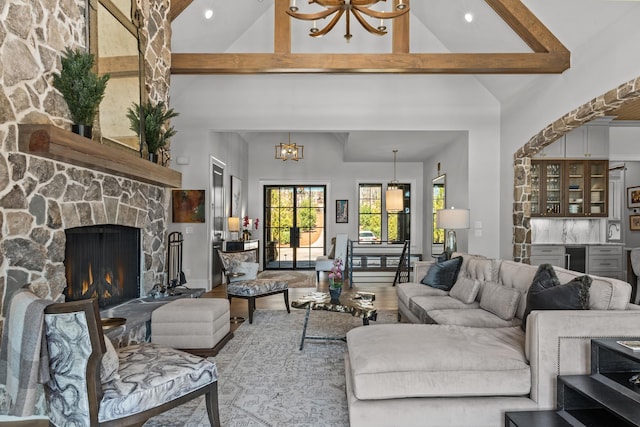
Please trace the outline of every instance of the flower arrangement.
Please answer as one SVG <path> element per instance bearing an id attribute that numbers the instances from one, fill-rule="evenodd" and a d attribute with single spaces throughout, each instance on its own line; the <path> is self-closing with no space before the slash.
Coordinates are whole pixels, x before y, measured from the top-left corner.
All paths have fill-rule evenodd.
<path id="1" fill-rule="evenodd" d="M 249 229 L 249 228 L 251 224 L 251 220 L 247 214 L 243 218 L 243 227 L 242 236 L 243 240 L 250 240 L 251 238 L 251 233 Z M 258 229 L 259 221 L 257 218 L 253 223 L 254 227 L 256 230 Z"/>
<path id="2" fill-rule="evenodd" d="M 329 276 L 330 286 L 334 288 L 342 287 L 343 281 L 343 262 L 341 258 L 335 258 L 333 262 Z"/>
<path id="3" fill-rule="evenodd" d="M 244 230 L 248 230 L 250 226 L 251 222 L 251 220 L 248 215 L 245 215 L 243 218 L 243 224 Z M 257 230 L 259 226 L 259 220 L 257 217 L 253 222 L 253 228 Z"/>

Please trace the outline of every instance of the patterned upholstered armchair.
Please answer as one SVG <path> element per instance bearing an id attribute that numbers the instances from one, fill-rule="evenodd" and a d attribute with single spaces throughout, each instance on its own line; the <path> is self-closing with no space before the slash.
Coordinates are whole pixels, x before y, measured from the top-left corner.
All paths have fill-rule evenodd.
<path id="1" fill-rule="evenodd" d="M 258 278 L 259 265 L 255 257 L 256 251 L 252 250 L 233 252 L 223 252 L 218 249 L 218 253 L 221 260 L 223 272 L 226 278 L 227 293 L 230 303 L 233 297 L 247 299 L 248 301 L 248 307 L 249 323 L 253 323 L 253 316 L 256 306 L 256 298 L 282 293 L 287 311 L 290 312 L 288 293 L 288 282 L 284 280 L 270 279 L 262 279 Z"/>
<path id="2" fill-rule="evenodd" d="M 218 407 L 216 365 L 208 360 L 177 350 L 165 348 L 148 343 L 131 346 L 116 351 L 103 334 L 98 309 L 97 301 L 93 299 L 49 305 L 45 310 L 44 321 L 45 335 L 49 356 L 49 373 L 51 378 L 45 387 L 52 425 L 60 426 L 115 426 L 142 425 L 147 419 L 204 394 L 211 426 L 220 426 Z"/>

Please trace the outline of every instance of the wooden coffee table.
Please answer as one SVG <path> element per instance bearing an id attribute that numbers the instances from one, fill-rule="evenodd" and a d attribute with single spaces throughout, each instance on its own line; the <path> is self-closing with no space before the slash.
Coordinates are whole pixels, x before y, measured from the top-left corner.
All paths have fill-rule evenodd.
<path id="1" fill-rule="evenodd" d="M 375 295 L 371 293 L 357 293 L 351 298 L 343 297 L 344 301 L 339 301 L 339 303 L 332 303 L 329 293 L 319 293 L 315 292 L 292 302 L 291 307 L 299 309 L 306 309 L 305 317 L 299 351 L 303 349 L 305 340 L 335 340 L 346 341 L 346 337 L 326 336 L 307 336 L 306 333 L 309 317 L 312 310 L 320 310 L 338 313 L 344 313 L 349 314 L 354 317 L 361 317 L 364 325 L 368 325 L 370 320 L 376 321 L 377 317 L 377 312 L 374 306 Z"/>

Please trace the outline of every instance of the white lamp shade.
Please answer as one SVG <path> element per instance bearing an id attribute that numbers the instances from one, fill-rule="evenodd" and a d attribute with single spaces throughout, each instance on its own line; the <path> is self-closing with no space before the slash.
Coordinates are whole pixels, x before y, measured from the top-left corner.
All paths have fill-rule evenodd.
<path id="1" fill-rule="evenodd" d="M 240 228 L 240 218 L 236 217 L 229 217 L 228 220 L 228 231 L 231 232 L 239 232 Z"/>
<path id="2" fill-rule="evenodd" d="M 450 209 L 442 209 L 437 211 L 436 216 L 436 224 L 438 228 L 450 230 L 457 229 L 468 229 L 470 225 L 470 211 L 467 209 L 456 209 L 452 208 Z"/>
<path id="3" fill-rule="evenodd" d="M 394 188 L 396 189 L 388 189 L 385 196 L 386 204 L 386 212 L 400 212 L 404 210 L 403 191 L 400 189 Z"/>

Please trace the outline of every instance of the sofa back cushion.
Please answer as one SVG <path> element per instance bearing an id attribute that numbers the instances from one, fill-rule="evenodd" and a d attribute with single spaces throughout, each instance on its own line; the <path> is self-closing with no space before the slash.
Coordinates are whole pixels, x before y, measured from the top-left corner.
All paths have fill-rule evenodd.
<path id="1" fill-rule="evenodd" d="M 535 275 L 538 267 L 509 260 L 503 260 L 500 266 L 498 278 L 498 283 L 505 287 L 516 289 L 521 293 L 521 295 L 516 312 L 516 317 L 522 320 L 526 307 L 526 295 Z"/>
<path id="2" fill-rule="evenodd" d="M 621 280 L 610 278 L 590 275 L 592 281 L 589 292 L 589 310 L 625 310 L 630 302 L 631 294 L 631 285 Z M 583 273 L 572 271 L 557 267 L 553 267 L 557 276 L 561 283 L 566 283 L 577 277 L 585 275 Z"/>
<path id="3" fill-rule="evenodd" d="M 521 297 L 521 293 L 516 289 L 503 286 L 495 282 L 485 282 L 483 289 L 483 293 L 480 300 L 480 307 L 494 314 L 504 320 L 510 320 L 514 318 L 519 301 Z"/>
<path id="4" fill-rule="evenodd" d="M 470 304 L 474 302 L 478 294 L 481 284 L 479 280 L 466 277 L 462 277 L 458 279 L 449 292 L 450 296 L 466 304 Z"/>

